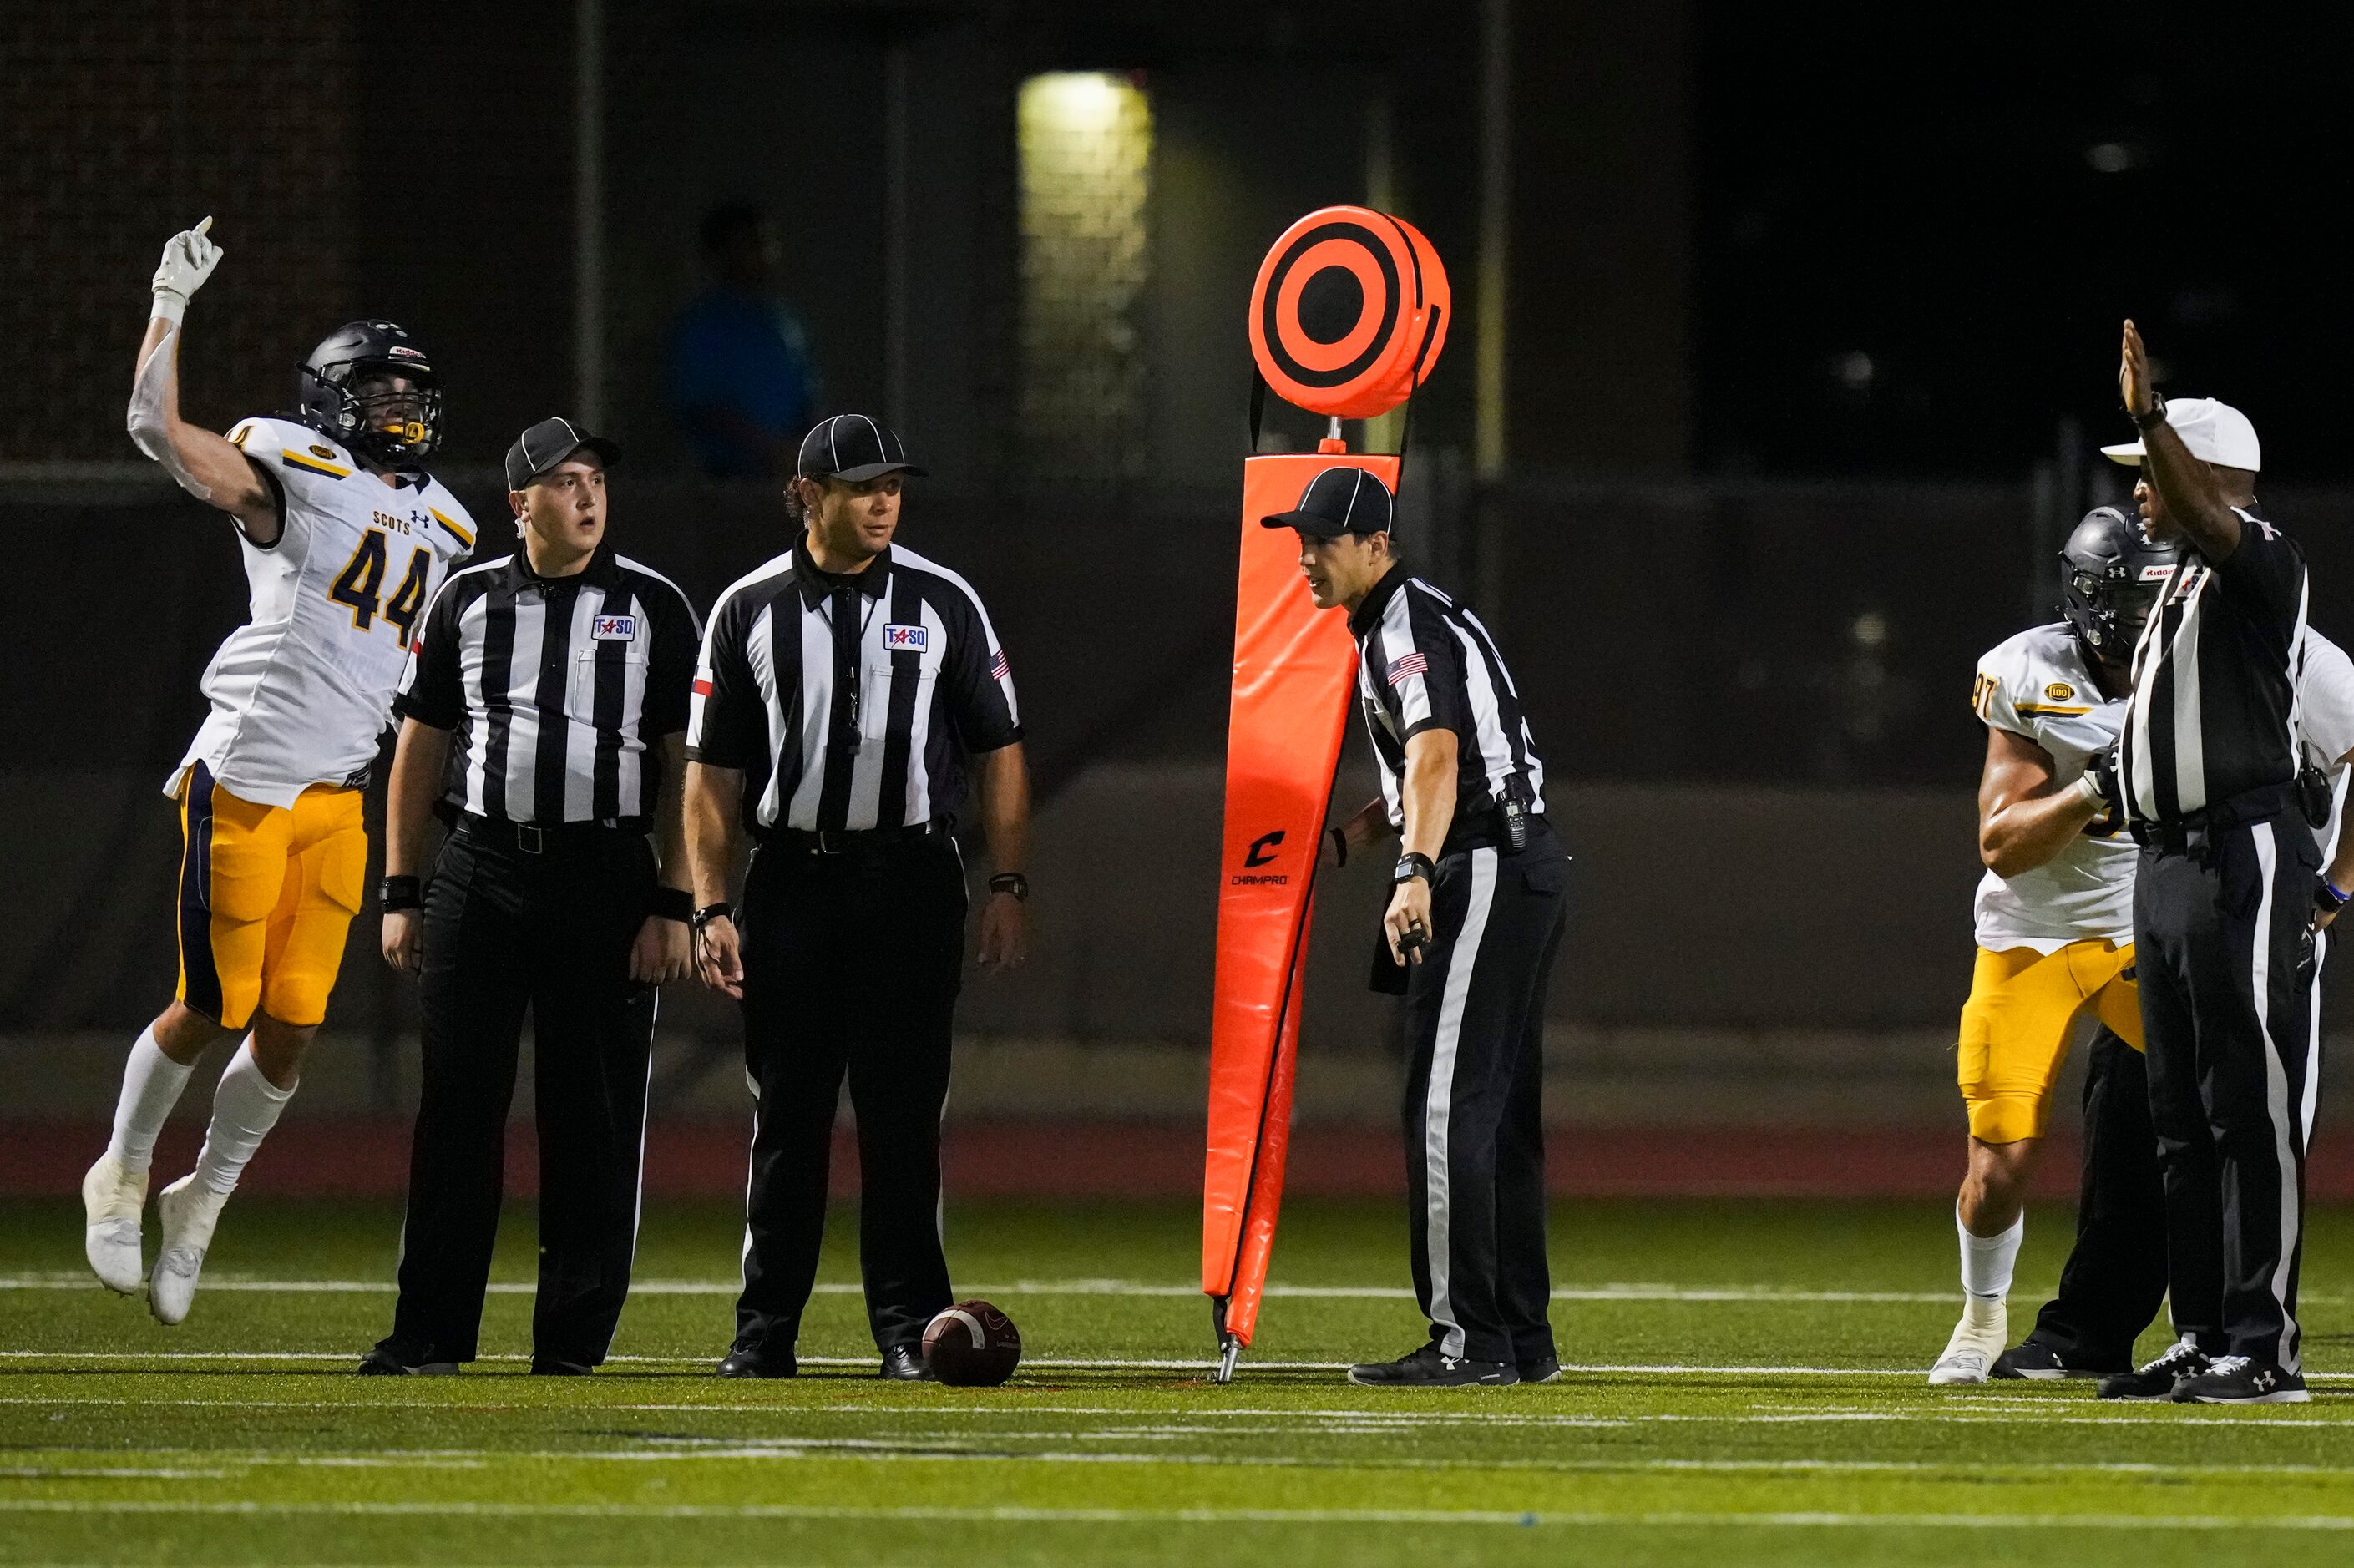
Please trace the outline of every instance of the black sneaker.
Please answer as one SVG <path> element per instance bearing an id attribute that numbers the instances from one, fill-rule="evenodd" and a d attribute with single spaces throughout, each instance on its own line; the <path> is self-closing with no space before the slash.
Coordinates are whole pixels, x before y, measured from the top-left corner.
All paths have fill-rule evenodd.
<path id="1" fill-rule="evenodd" d="M 893 1347 L 882 1352 L 879 1375 L 883 1380 L 909 1382 L 936 1381 L 935 1375 L 921 1353 L 920 1348 L 902 1345 Z"/>
<path id="2" fill-rule="evenodd" d="M 1519 1383 L 1532 1384 L 1549 1383 L 1560 1377 L 1562 1369 L 1556 1357 L 1549 1354 L 1537 1360 L 1519 1362 L 1517 1368 Z"/>
<path id="3" fill-rule="evenodd" d="M 790 1347 L 778 1348 L 761 1344 L 734 1346 L 716 1369 L 716 1376 L 726 1378 L 784 1379 L 797 1377 L 797 1361 Z"/>
<path id="4" fill-rule="evenodd" d="M 356 1376 L 457 1375 L 458 1367 L 454 1361 L 424 1360 L 410 1362 L 393 1348 L 378 1345 L 366 1353 L 355 1370 Z"/>
<path id="5" fill-rule="evenodd" d="M 2179 1383 L 2205 1372 L 2210 1359 L 2187 1339 L 2137 1371 L 2104 1377 L 2096 1389 L 2099 1399 L 2162 1401 L 2173 1397 Z"/>
<path id="6" fill-rule="evenodd" d="M 2303 1375 L 2238 1354 L 2212 1359 L 2202 1372 L 2178 1383 L 2170 1397 L 2177 1403 L 2238 1404 L 2307 1403 L 2309 1396 Z"/>
<path id="7" fill-rule="evenodd" d="M 1520 1372 L 1512 1362 L 1476 1361 L 1445 1355 L 1435 1341 L 1392 1361 L 1353 1365 L 1347 1375 L 1349 1383 L 1362 1386 L 1391 1387 L 1509 1386 L 1521 1381 Z"/>
<path id="8" fill-rule="evenodd" d="M 2108 1377 L 2130 1372 L 2130 1362 L 2123 1361 L 2095 1362 L 2078 1355 L 2066 1355 L 2031 1338 L 2019 1346 L 2004 1351 L 1988 1371 L 1990 1380 L 2055 1380 L 2070 1378 Z"/>

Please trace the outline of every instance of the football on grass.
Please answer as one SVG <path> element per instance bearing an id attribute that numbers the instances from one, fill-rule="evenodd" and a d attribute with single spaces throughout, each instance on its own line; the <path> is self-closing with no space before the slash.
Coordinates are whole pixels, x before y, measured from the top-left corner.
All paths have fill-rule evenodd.
<path id="1" fill-rule="evenodd" d="M 938 1314 L 928 1326 L 921 1341 L 928 1364 L 939 1383 L 955 1386 L 994 1386 L 1004 1383 L 1019 1363 L 1023 1348 L 1018 1330 L 1007 1316 L 987 1301 L 970 1300 L 959 1303 Z"/>

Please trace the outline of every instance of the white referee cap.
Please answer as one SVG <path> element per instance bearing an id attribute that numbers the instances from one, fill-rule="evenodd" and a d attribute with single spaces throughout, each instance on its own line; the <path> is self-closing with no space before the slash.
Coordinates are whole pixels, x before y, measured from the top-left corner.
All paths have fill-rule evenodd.
<path id="1" fill-rule="evenodd" d="M 2261 471 L 2261 446 L 2253 423 L 2238 408 L 2211 398 L 2172 398 L 2166 403 L 2166 418 L 2193 457 L 2211 464 L 2253 471 Z M 2145 455 L 2144 443 L 2139 441 L 2102 447 L 2103 454 L 2122 464 L 2139 465 Z"/>

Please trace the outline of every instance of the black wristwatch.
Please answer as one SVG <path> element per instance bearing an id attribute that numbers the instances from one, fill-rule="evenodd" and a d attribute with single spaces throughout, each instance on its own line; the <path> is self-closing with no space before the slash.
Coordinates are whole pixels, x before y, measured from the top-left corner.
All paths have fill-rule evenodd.
<path id="1" fill-rule="evenodd" d="M 1018 872 L 1002 872 L 991 875 L 986 885 L 991 893 L 1008 893 L 1021 902 L 1026 902 L 1029 891 L 1029 885 L 1024 874 Z"/>
<path id="2" fill-rule="evenodd" d="M 695 908 L 691 919 L 693 935 L 700 936 L 707 925 L 716 919 L 725 917 L 732 919 L 732 908 L 729 904 L 723 902 Z"/>
<path id="3" fill-rule="evenodd" d="M 2314 893 L 2314 899 L 2317 908 L 2327 913 L 2335 914 L 2342 910 L 2354 896 L 2338 889 L 2324 875 L 2317 878 Z"/>
<path id="4" fill-rule="evenodd" d="M 389 913 L 417 910 L 423 906 L 421 878 L 414 874 L 385 875 L 379 884 L 379 901 L 382 912 Z"/>
<path id="5" fill-rule="evenodd" d="M 1394 884 L 1401 884 L 1417 878 L 1429 882 L 1435 881 L 1436 863 L 1427 855 L 1409 851 L 1401 856 L 1394 868 L 1392 880 Z"/>
<path id="6" fill-rule="evenodd" d="M 2128 409 L 2129 418 L 2137 429 L 2146 431 L 2166 422 L 2166 399 L 2153 388 L 2151 395 L 2151 407 L 2145 412 L 2136 413 Z"/>

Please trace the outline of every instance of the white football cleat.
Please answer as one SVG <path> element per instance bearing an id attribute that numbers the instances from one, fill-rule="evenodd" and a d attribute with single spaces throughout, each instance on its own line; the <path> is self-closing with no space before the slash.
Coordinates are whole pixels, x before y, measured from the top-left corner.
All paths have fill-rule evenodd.
<path id="1" fill-rule="evenodd" d="M 196 1184 L 194 1172 L 167 1186 L 157 1197 L 156 1205 L 162 1225 L 161 1252 L 149 1281 L 150 1314 L 167 1327 L 180 1323 L 189 1311 L 208 1247 L 226 1197 Z"/>
<path id="2" fill-rule="evenodd" d="M 1995 1361 L 2002 1354 L 2008 1340 L 2006 1302 L 1999 1299 L 1989 1302 L 1973 1298 L 1966 1304 L 1965 1312 L 1944 1351 L 1929 1372 L 1928 1382 L 1932 1387 L 1986 1383 Z"/>
<path id="3" fill-rule="evenodd" d="M 85 1174 L 81 1188 L 86 1217 L 85 1252 L 88 1261 L 101 1283 L 112 1291 L 128 1296 L 137 1291 L 145 1273 L 142 1253 L 142 1221 L 148 1183 L 147 1173 L 130 1174 L 111 1154 L 102 1154 Z"/>

